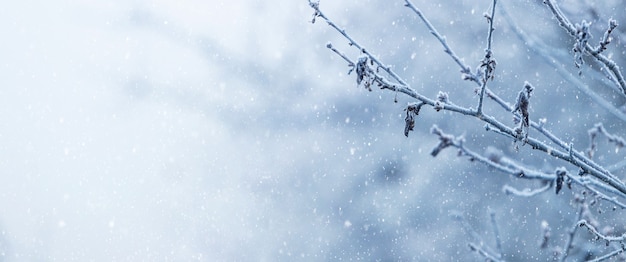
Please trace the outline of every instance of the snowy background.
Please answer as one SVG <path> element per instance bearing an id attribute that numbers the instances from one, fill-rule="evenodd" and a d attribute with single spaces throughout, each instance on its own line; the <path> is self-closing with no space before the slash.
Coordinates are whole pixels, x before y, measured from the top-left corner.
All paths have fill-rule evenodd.
<path id="1" fill-rule="evenodd" d="M 476 231 L 493 244 L 488 211 L 496 212 L 509 258 L 525 260 L 545 256 L 537 249 L 541 220 L 549 220 L 557 238 L 573 223 L 570 192 L 557 198 L 552 192 L 527 200 L 501 194 L 501 186 L 538 187 L 536 183 L 518 180 L 455 156 L 452 149 L 434 159 L 428 154 L 437 141 L 428 131 L 434 123 L 450 133 L 466 136 L 470 146 L 481 153 L 489 145 L 537 167 L 552 171 L 556 164 L 537 156 L 527 147 L 515 152 L 507 139 L 485 132 L 480 122 L 425 108 L 409 138 L 403 136 L 405 96 L 394 103 L 394 93 L 359 89 L 345 62 L 324 47 L 330 41 L 353 58 L 359 55 L 321 20 L 311 25 L 312 12 L 306 1 L 188 1 L 13 1 L 0 8 L 0 248 L 1 261 L 128 261 L 337 260 L 341 259 L 386 260 L 482 260 L 466 247 L 471 238 L 450 214 L 464 214 Z M 321 9 L 426 96 L 434 97 L 440 89 L 449 92 L 452 100 L 467 107 L 475 105 L 474 85 L 462 81 L 458 69 L 415 16 L 398 1 L 322 1 Z M 613 130 L 625 130 L 618 122 L 556 76 L 553 69 L 520 42 L 503 19 L 497 19 L 494 47 L 498 68 L 491 88 L 511 103 L 526 80 L 537 86 L 532 112 L 548 119 L 548 125 L 566 141 L 586 141 L 586 130 L 600 120 Z M 483 14 L 489 8 L 487 2 L 437 3 L 433 1 L 415 1 L 463 59 L 474 67 L 483 56 L 487 28 Z M 554 47 L 569 51 L 571 43 L 539 0 L 507 5 L 512 16 L 526 32 Z M 620 1 L 607 1 L 598 11 L 618 19 L 625 9 Z M 511 115 L 491 103 L 485 109 L 507 122 Z M 575 10 L 580 1 L 565 1 L 564 10 Z M 593 21 L 591 13 L 572 13 Z M 618 42 L 615 52 L 622 52 L 624 42 Z M 564 61 L 575 74 L 572 60 Z M 596 23 L 603 29 L 606 19 Z"/>

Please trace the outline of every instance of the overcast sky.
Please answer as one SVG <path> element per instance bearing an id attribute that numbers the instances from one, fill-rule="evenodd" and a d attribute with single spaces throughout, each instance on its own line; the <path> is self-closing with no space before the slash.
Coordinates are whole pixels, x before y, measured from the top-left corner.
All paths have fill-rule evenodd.
<path id="1" fill-rule="evenodd" d="M 312 44 L 311 12 L 305 2 L 291 1 L 20 1 L 7 4 L 0 11 L 1 32 L 0 51 L 0 151 L 2 155 L 0 162 L 0 252 L 7 261 L 79 260 L 124 261 L 151 260 L 202 260 L 275 257 L 283 241 L 265 239 L 275 225 L 269 222 L 282 210 L 267 199 L 274 188 L 266 188 L 262 183 L 284 173 L 285 167 L 297 161 L 303 150 L 311 151 L 312 141 L 303 149 L 296 142 L 307 138 L 286 135 L 301 133 L 284 131 L 298 128 L 295 115 L 303 113 L 312 117 L 314 102 L 292 95 L 310 87 L 312 62 L 308 61 L 324 42 Z"/>

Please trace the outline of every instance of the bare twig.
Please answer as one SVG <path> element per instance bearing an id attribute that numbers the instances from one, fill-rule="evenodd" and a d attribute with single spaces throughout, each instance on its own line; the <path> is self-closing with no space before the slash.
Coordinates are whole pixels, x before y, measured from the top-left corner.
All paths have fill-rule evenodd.
<path id="1" fill-rule="evenodd" d="M 502 191 L 507 194 L 513 195 L 521 197 L 532 197 L 544 192 L 545 192 L 551 188 L 553 186 L 549 183 L 546 183 L 546 185 L 540 188 L 539 188 L 532 190 L 527 188 L 522 190 L 519 190 L 511 186 L 507 185 L 503 186 Z"/>
<path id="2" fill-rule="evenodd" d="M 476 74 L 471 72 L 471 68 L 463 63 L 461 60 L 449 46 L 447 43 L 446 38 L 440 34 L 430 22 L 423 14 L 411 1 L 405 0 L 405 6 L 409 8 L 415 12 L 418 16 L 425 24 L 428 28 L 431 34 L 436 37 L 444 48 L 444 52 L 450 55 L 453 59 L 461 68 L 461 72 L 463 75 L 463 79 L 473 81 L 480 85 L 480 77 Z"/>
<path id="3" fill-rule="evenodd" d="M 559 261 L 564 261 L 568 254 L 570 249 L 571 249 L 573 240 L 577 229 L 579 226 L 579 222 L 576 222 L 568 231 L 567 238 L 560 257 L 559 256 Z M 577 209 L 575 221 L 579 221 L 581 218 L 583 214 L 584 206 L 585 204 L 583 200 L 579 200 L 578 207 L 578 211 Z"/>
<path id="4" fill-rule="evenodd" d="M 502 250 L 502 246 L 501 239 L 498 227 L 496 220 L 496 215 L 494 211 L 492 210 L 490 210 L 490 218 L 494 233 L 496 244 L 496 249 L 498 252 L 497 258 L 500 259 L 502 258 L 502 254 L 503 254 Z"/>
<path id="5" fill-rule="evenodd" d="M 469 243 L 468 245 L 472 251 L 476 252 L 480 255 L 485 258 L 486 261 L 491 261 L 496 262 L 501 261 L 500 259 L 486 250 L 479 246 L 473 243 Z"/>

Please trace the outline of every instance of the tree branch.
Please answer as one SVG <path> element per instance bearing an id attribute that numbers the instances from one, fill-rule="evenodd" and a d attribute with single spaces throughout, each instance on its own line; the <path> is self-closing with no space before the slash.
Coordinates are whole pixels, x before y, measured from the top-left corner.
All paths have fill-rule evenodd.
<path id="1" fill-rule="evenodd" d="M 585 42 L 583 46 L 585 50 L 597 60 L 602 63 L 612 72 L 618 83 L 623 95 L 626 96 L 626 81 L 623 76 L 618 65 L 612 60 L 601 54 L 601 50 L 593 47 L 588 43 Z M 559 22 L 559 25 L 569 33 L 572 37 L 577 37 L 577 29 L 568 19 L 562 12 L 556 3 L 552 0 L 543 0 L 544 4 L 546 4 Z M 614 26 L 617 26 L 616 22 Z"/>

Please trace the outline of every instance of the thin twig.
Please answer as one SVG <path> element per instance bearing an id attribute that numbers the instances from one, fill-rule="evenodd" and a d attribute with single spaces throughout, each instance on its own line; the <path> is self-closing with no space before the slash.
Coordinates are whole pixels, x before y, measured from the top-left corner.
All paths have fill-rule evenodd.
<path id="1" fill-rule="evenodd" d="M 493 78 L 496 62 L 493 58 L 492 45 L 492 37 L 494 29 L 494 23 L 495 9 L 497 0 L 493 0 L 493 4 L 491 10 L 491 15 L 487 17 L 489 23 L 489 27 L 487 41 L 487 48 L 485 51 L 485 56 L 483 60 L 481 65 L 484 69 L 483 74 L 483 78 L 481 86 L 479 98 L 479 102 L 477 108 L 477 113 L 480 117 L 482 115 L 483 101 L 488 80 Z"/>
<path id="2" fill-rule="evenodd" d="M 498 259 L 502 258 L 502 253 L 503 255 L 502 248 L 502 247 L 500 235 L 498 228 L 498 226 L 496 220 L 496 215 L 494 211 L 492 210 L 490 210 L 490 218 L 494 232 L 496 243 L 496 249 L 498 252 L 498 256 L 497 254 Z"/>
<path id="3" fill-rule="evenodd" d="M 574 175 L 567 173 L 568 178 L 577 184 L 578 184 L 585 188 L 591 192 L 599 199 L 612 203 L 617 206 L 623 209 L 626 209 L 626 204 L 622 203 L 615 197 L 611 197 L 599 191 L 598 189 L 602 189 L 606 192 L 619 195 L 621 192 L 616 192 L 614 188 L 608 187 L 604 184 L 590 177 L 581 177 L 577 175 Z"/>
<path id="4" fill-rule="evenodd" d="M 456 63 L 461 67 L 461 73 L 465 74 L 465 79 L 474 81 L 480 85 L 480 78 L 478 75 L 471 72 L 471 68 L 463 63 L 461 60 L 449 46 L 447 43 L 446 38 L 440 34 L 430 22 L 416 6 L 409 0 L 405 0 L 405 6 L 408 7 L 416 13 L 421 20 L 425 23 L 429 30 L 431 34 L 435 36 L 439 41 L 444 48 L 444 52 L 451 56 Z"/>
<path id="5" fill-rule="evenodd" d="M 347 62 L 349 67 L 354 67 L 355 65 L 355 63 L 344 54 L 335 48 L 332 44 L 333 43 L 329 43 L 325 46 L 335 53 L 341 57 Z"/>
<path id="6" fill-rule="evenodd" d="M 510 194 L 521 197 L 532 197 L 541 193 L 545 192 L 550 189 L 553 186 L 549 183 L 544 186 L 543 187 L 532 190 L 528 189 L 520 190 L 517 189 L 508 185 L 504 185 L 502 189 L 504 193 L 509 194 Z"/>
<path id="7" fill-rule="evenodd" d="M 598 240 L 603 240 L 607 242 L 607 243 L 614 242 L 621 242 L 626 241 L 626 233 L 625 233 L 620 236 L 611 236 L 603 235 L 602 233 L 598 232 L 596 228 L 587 221 L 585 220 L 579 220 L 576 225 L 581 227 L 584 226 L 588 228 L 591 233 L 595 235 Z"/>
<path id="8" fill-rule="evenodd" d="M 568 231 L 566 242 L 563 248 L 563 250 L 560 257 L 559 256 L 559 261 L 564 261 L 568 254 L 572 246 L 573 239 L 580 222 L 576 222 Z M 584 207 L 585 202 L 579 202 L 578 210 L 577 211 L 575 221 L 579 221 L 581 218 L 583 213 Z"/>
<path id="9" fill-rule="evenodd" d="M 491 261 L 495 262 L 502 261 L 494 255 L 489 252 L 481 247 L 473 243 L 469 243 L 468 245 L 472 251 L 474 251 L 478 253 L 479 255 L 483 256 L 486 260 L 487 261 Z"/>
<path id="10" fill-rule="evenodd" d="M 590 262 L 598 262 L 602 261 L 607 260 L 624 252 L 625 250 L 624 248 L 620 248 L 615 250 L 600 257 L 587 261 Z"/>

